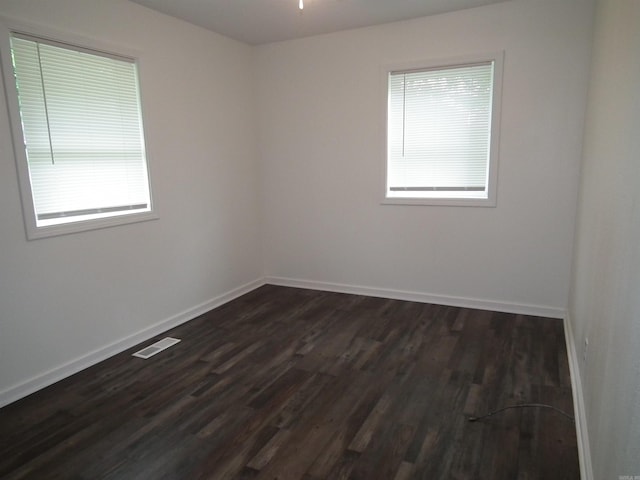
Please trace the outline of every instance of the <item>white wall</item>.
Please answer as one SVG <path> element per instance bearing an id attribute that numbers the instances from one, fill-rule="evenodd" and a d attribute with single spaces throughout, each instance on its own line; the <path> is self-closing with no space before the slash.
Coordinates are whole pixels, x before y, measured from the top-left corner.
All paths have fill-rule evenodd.
<path id="1" fill-rule="evenodd" d="M 4 95 L 0 95 L 0 399 L 4 401 L 68 370 L 65 363 L 95 358 L 90 355 L 162 321 L 185 319 L 198 306 L 262 277 L 262 259 L 257 200 L 258 181 L 255 148 L 255 102 L 252 96 L 252 52 L 250 47 L 122 0 L 97 1 L 77 0 L 1 0 L 0 14 L 59 30 L 139 51 L 145 124 L 153 182 L 152 186 L 160 217 L 154 221 L 34 241 L 26 242 Z M 41 377 L 53 368 L 54 376 Z"/>
<path id="2" fill-rule="evenodd" d="M 640 169 L 640 3 L 636 0 L 599 0 L 597 12 L 585 139 L 583 171 L 570 311 L 576 350 L 581 361 L 580 369 L 595 480 L 630 475 L 640 476 Z M 590 341 L 583 361 L 585 337 Z"/>
<path id="3" fill-rule="evenodd" d="M 593 1 L 580 0 L 515 1 L 392 24 L 267 45 L 257 49 L 258 70 L 256 77 L 259 105 L 259 148 L 264 186 L 265 270 L 272 277 L 429 294 L 455 301 L 478 299 L 501 305 L 561 314 L 567 303 L 590 47 Z M 497 208 L 401 206 L 380 205 L 383 186 L 385 95 L 381 66 L 409 60 L 443 58 L 504 49 L 505 55 L 502 125 Z"/>

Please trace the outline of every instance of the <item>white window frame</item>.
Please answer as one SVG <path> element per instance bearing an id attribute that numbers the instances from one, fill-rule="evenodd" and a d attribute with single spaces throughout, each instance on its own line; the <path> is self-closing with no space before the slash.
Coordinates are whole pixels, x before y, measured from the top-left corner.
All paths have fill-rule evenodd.
<path id="1" fill-rule="evenodd" d="M 412 61 L 387 65 L 382 68 L 384 91 L 382 97 L 384 101 L 384 146 L 383 195 L 382 204 L 395 205 L 420 205 L 455 206 L 495 207 L 497 203 L 498 161 L 499 155 L 501 106 L 504 51 L 500 51 L 462 56 L 453 58 Z M 389 160 L 388 156 L 389 144 L 389 133 L 388 129 L 389 121 L 389 80 L 392 73 L 408 71 L 433 70 L 447 69 L 488 63 L 493 62 L 494 69 L 493 82 L 491 114 L 490 145 L 489 150 L 487 184 L 487 198 L 468 198 L 456 197 L 454 193 L 450 196 L 444 197 L 395 197 L 389 196 L 388 178 Z"/>
<path id="2" fill-rule="evenodd" d="M 53 225 L 39 226 L 37 224 L 28 164 L 22 126 L 17 87 L 13 72 L 11 49 L 11 35 L 15 33 L 36 37 L 83 51 L 94 52 L 118 58 L 128 58 L 136 64 L 138 80 L 138 91 L 140 99 L 140 114 L 144 126 L 143 100 L 140 85 L 142 83 L 141 64 L 138 53 L 126 47 L 112 45 L 81 36 L 24 23 L 8 17 L 0 17 L 0 57 L 5 94 L 8 108 L 22 207 L 27 240 L 31 240 L 92 230 L 158 219 L 158 215 L 152 192 L 151 167 L 149 159 L 149 151 L 143 127 L 142 134 L 145 145 L 147 177 L 149 192 L 149 209 L 146 211 L 105 216 L 98 214 L 87 219 Z"/>

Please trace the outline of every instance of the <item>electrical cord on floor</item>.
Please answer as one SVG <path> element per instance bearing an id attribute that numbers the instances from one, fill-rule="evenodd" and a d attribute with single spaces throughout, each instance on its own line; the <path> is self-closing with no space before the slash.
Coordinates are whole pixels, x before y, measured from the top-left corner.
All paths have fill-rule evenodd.
<path id="1" fill-rule="evenodd" d="M 529 403 L 525 404 L 520 404 L 508 406 L 491 412 L 481 416 L 473 417 L 475 416 L 468 417 L 468 421 L 473 422 L 489 417 L 502 412 L 509 409 L 522 408 L 534 407 L 543 408 L 547 408 L 552 409 L 561 414 L 573 422 L 575 422 L 574 416 L 573 417 L 562 410 L 551 405 L 534 403 Z"/>

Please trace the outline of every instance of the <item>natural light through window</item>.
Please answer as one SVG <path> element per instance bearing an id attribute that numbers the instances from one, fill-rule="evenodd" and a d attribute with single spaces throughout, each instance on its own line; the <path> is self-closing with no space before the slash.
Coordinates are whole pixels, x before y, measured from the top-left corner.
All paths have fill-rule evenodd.
<path id="1" fill-rule="evenodd" d="M 29 192 L 26 204 L 33 207 L 34 232 L 56 226 L 80 222 L 90 227 L 92 222 L 126 216 L 134 216 L 151 212 L 151 199 L 138 86 L 137 66 L 134 60 L 14 32 L 11 36 L 12 61 L 18 99 L 24 154 L 27 166 Z"/>
<path id="2" fill-rule="evenodd" d="M 388 71 L 387 150 L 386 184 L 385 199 L 403 203 L 421 203 L 473 205 L 491 204 L 495 198 L 493 194 L 496 164 L 498 108 L 496 82 L 498 74 L 496 58 L 479 62 Z"/>

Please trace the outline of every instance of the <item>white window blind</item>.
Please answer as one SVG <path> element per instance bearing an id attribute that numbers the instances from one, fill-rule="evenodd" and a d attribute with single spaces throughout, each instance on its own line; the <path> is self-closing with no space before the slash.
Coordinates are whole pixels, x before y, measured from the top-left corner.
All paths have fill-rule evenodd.
<path id="1" fill-rule="evenodd" d="M 74 47 L 16 33 L 11 38 L 12 55 L 33 201 L 37 227 L 125 214 L 150 211 L 150 195 L 139 99 L 136 66 L 133 60 Z"/>
<path id="2" fill-rule="evenodd" d="M 431 69 L 391 72 L 389 76 L 388 109 L 387 198 L 487 198 L 490 151 L 494 62 L 489 61 L 477 64 Z"/>

